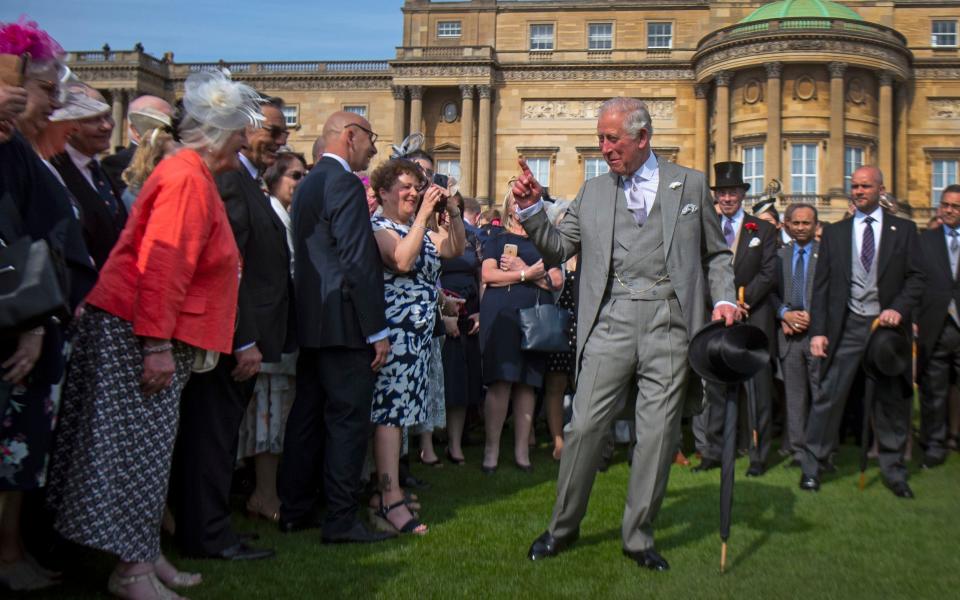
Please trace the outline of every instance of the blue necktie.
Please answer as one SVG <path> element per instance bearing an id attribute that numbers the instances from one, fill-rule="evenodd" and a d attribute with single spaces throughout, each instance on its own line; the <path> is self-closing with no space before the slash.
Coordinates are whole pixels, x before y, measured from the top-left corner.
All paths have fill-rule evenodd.
<path id="1" fill-rule="evenodd" d="M 735 233 L 732 226 L 732 219 L 728 218 L 724 218 L 723 234 L 726 240 L 728 247 L 732 247 L 734 243 L 735 239 Z"/>
<path id="2" fill-rule="evenodd" d="M 795 261 L 792 277 L 792 290 L 791 309 L 796 310 L 800 310 L 804 309 L 805 283 L 804 256 L 807 250 L 800 248 L 797 253 L 797 257 Z"/>
<path id="3" fill-rule="evenodd" d="M 862 265 L 866 272 L 870 271 L 875 254 L 875 239 L 874 232 L 871 224 L 876 220 L 868 216 L 864 219 L 865 227 L 862 240 L 860 260 Z"/>
<path id="4" fill-rule="evenodd" d="M 88 163 L 88 168 L 91 172 L 92 178 L 98 194 L 110 212 L 111 216 L 116 216 L 118 211 L 118 203 L 110 186 L 106 183 L 106 179 L 95 158 Z"/>

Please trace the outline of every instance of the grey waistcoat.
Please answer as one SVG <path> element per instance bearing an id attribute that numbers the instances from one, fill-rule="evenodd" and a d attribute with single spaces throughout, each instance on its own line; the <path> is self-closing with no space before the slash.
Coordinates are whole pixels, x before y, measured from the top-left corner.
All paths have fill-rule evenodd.
<path id="1" fill-rule="evenodd" d="M 852 271 L 850 291 L 850 298 L 848 302 L 848 307 L 850 311 L 860 316 L 869 317 L 877 316 L 881 312 L 879 300 L 877 280 L 877 268 L 879 252 L 879 244 L 877 244 L 869 274 L 863 267 L 855 244 L 856 229 L 851 237 L 852 251 Z"/>
<path id="2" fill-rule="evenodd" d="M 626 298 L 637 300 L 655 300 L 672 298 L 676 295 L 666 270 L 662 220 L 659 200 L 655 203 L 643 227 L 638 227 L 632 214 L 626 206 L 623 196 L 619 194 L 615 211 L 612 262 L 613 268 L 608 281 L 607 290 L 611 297 Z"/>

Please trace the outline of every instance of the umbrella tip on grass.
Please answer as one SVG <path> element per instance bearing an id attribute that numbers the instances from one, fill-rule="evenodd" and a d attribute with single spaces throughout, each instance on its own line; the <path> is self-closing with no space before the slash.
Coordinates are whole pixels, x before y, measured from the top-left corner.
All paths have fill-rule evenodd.
<path id="1" fill-rule="evenodd" d="M 866 482 L 865 473 L 864 471 L 861 471 L 859 478 L 859 482 L 858 485 L 860 492 L 864 491 Z"/>
<path id="2" fill-rule="evenodd" d="M 725 572 L 727 555 L 727 542 L 722 542 L 721 550 L 720 573 L 722 574 Z"/>

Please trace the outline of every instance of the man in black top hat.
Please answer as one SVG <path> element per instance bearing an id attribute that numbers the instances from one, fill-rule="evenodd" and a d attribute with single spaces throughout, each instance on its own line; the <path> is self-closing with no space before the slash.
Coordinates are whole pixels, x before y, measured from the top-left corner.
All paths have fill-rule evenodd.
<path id="1" fill-rule="evenodd" d="M 918 311 L 919 341 L 918 371 L 921 396 L 921 443 L 924 449 L 923 467 L 930 468 L 943 464 L 948 452 L 948 403 L 952 384 L 960 375 L 960 270 L 960 185 L 952 184 L 943 191 L 938 211 L 943 226 L 920 233 L 920 244 L 925 258 L 923 266 L 926 277 L 926 288 Z"/>
<path id="2" fill-rule="evenodd" d="M 776 244 L 777 232 L 768 222 L 744 213 L 743 200 L 749 185 L 742 180 L 743 163 L 737 162 L 720 162 L 715 165 L 715 184 L 712 188 L 719 211 L 722 231 L 728 245 L 734 253 L 734 282 L 740 298 L 742 288 L 742 304 L 749 314 L 747 322 L 758 327 L 771 341 L 775 339 L 774 314 L 767 297 L 775 290 L 777 278 Z M 747 476 L 758 476 L 764 473 L 770 446 L 770 424 L 772 389 L 772 370 L 769 364 L 746 383 L 748 402 L 756 410 L 748 411 L 752 418 L 748 434 L 752 439 L 752 430 L 757 430 L 757 444 L 750 443 L 750 465 Z M 694 432 L 703 460 L 695 469 L 700 472 L 720 466 L 721 438 L 725 412 L 724 405 L 725 390 L 720 385 L 708 383 L 706 389 L 708 402 L 706 410 L 694 419 Z M 773 356 L 772 342 L 769 349 Z"/>
<path id="3" fill-rule="evenodd" d="M 852 217 L 825 228 L 820 244 L 813 291 L 810 329 L 812 354 L 823 359 L 821 393 L 814 399 L 806 427 L 800 486 L 802 490 L 817 491 L 820 485 L 820 472 L 834 450 L 846 399 L 856 379 L 862 372 L 861 362 L 873 327 L 909 327 L 911 314 L 923 294 L 925 277 L 921 269 L 919 240 L 914 223 L 885 213 L 880 204 L 880 195 L 884 191 L 882 173 L 874 166 L 858 168 L 852 175 L 851 194 L 856 211 Z M 908 484 L 904 454 L 908 437 L 912 386 L 910 368 L 896 377 L 871 371 L 865 374 L 873 380 L 874 422 L 879 452 L 879 463 L 885 483 L 897 497 L 912 498 L 914 494 Z"/>

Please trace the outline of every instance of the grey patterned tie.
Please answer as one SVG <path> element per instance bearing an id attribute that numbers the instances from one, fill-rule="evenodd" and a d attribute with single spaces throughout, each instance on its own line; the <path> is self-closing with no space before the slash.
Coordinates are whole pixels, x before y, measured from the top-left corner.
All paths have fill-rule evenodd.
<path id="1" fill-rule="evenodd" d="M 735 234 L 734 230 L 732 226 L 732 219 L 728 218 L 724 218 L 723 233 L 727 243 L 728 247 L 732 247 L 734 243 L 735 239 Z"/>
<path id="2" fill-rule="evenodd" d="M 862 239 L 860 260 L 862 265 L 866 272 L 870 271 L 875 254 L 875 235 L 871 224 L 876 220 L 872 217 L 868 216 L 864 220 L 865 226 Z"/>

